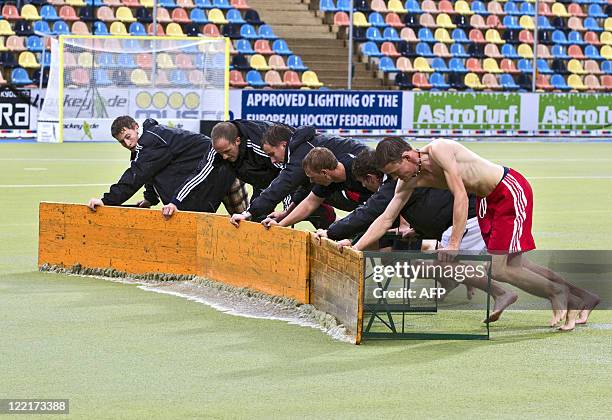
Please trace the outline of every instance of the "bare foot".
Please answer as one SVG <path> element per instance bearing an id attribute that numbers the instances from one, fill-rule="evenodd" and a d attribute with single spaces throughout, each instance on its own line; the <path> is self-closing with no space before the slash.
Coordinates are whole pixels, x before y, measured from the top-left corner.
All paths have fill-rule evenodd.
<path id="1" fill-rule="evenodd" d="M 553 310 L 553 316 L 551 319 L 550 323 L 550 327 L 556 327 L 561 321 L 567 317 L 567 310 Z"/>
<path id="2" fill-rule="evenodd" d="M 496 322 L 501 316 L 504 310 L 512 304 L 518 299 L 518 295 L 515 293 L 510 291 L 506 291 L 505 293 L 499 296 L 495 300 L 494 309 L 487 319 L 484 320 L 484 323 L 489 323 Z"/>
<path id="3" fill-rule="evenodd" d="M 585 307 L 581 310 L 579 315 L 576 321 L 576 324 L 586 324 L 589 316 L 592 311 L 600 302 L 600 298 L 596 295 L 592 294 L 590 298 L 584 301 Z"/>
<path id="4" fill-rule="evenodd" d="M 581 311 L 582 310 L 568 310 L 567 312 L 567 316 L 565 322 L 562 326 L 558 328 L 558 330 L 564 332 L 571 331 L 575 328 L 576 322 L 577 319 Z"/>
<path id="5" fill-rule="evenodd" d="M 466 296 L 468 300 L 471 300 L 475 294 L 475 290 L 474 287 L 471 286 L 466 284 L 466 292 L 467 296 Z"/>
<path id="6" fill-rule="evenodd" d="M 569 289 L 564 287 L 559 289 L 556 293 L 549 298 L 550 299 L 553 311 L 553 316 L 550 322 L 550 326 L 554 327 L 567 317 L 567 311 L 569 295 Z"/>

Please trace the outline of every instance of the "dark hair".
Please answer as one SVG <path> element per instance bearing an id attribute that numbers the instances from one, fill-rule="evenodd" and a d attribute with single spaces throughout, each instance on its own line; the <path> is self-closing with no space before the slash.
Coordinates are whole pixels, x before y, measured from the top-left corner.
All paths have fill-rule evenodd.
<path id="1" fill-rule="evenodd" d="M 399 161 L 402 157 L 402 153 L 412 150 L 412 147 L 403 139 L 399 137 L 387 137 L 378 143 L 375 154 L 376 160 L 376 166 L 380 169 L 384 168 L 387 164 Z"/>
<path id="2" fill-rule="evenodd" d="M 380 179 L 381 179 L 385 176 L 382 171 L 378 169 L 376 162 L 376 154 L 373 150 L 367 149 L 357 155 L 352 164 L 352 170 L 353 176 L 359 179 L 365 179 L 368 174 L 374 175 Z"/>
<path id="3" fill-rule="evenodd" d="M 273 147 L 279 146 L 281 142 L 289 142 L 292 135 L 292 131 L 289 127 L 281 125 L 273 125 L 267 129 L 264 133 L 262 137 L 262 144 L 267 144 Z"/>
<path id="4" fill-rule="evenodd" d="M 113 122 L 111 126 L 111 134 L 115 139 L 125 129 L 130 129 L 134 127 L 137 123 L 132 117 L 125 115 L 116 118 Z"/>
<path id="5" fill-rule="evenodd" d="M 318 173 L 325 169 L 331 170 L 335 169 L 338 165 L 338 161 L 334 155 L 329 149 L 322 147 L 316 147 L 311 150 L 308 153 L 304 158 L 302 162 L 303 169 L 309 169 L 314 172 Z"/>
<path id="6" fill-rule="evenodd" d="M 213 142 L 222 139 L 226 139 L 229 143 L 234 144 L 239 136 L 239 132 L 237 126 L 231 122 L 227 121 L 217 123 L 213 128 L 211 132 L 211 138 Z"/>

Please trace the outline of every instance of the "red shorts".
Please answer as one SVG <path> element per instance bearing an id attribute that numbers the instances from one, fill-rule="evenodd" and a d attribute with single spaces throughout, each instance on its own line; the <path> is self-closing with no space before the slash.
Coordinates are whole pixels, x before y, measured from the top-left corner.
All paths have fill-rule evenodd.
<path id="1" fill-rule="evenodd" d="M 478 220 L 482 235 L 488 251 L 494 253 L 516 253 L 529 251 L 535 249 L 535 243 L 531 233 L 533 204 L 533 195 L 531 187 L 527 180 L 519 173 L 512 169 L 505 168 L 504 176 L 495 189 L 486 197 L 478 197 L 477 204 Z"/>

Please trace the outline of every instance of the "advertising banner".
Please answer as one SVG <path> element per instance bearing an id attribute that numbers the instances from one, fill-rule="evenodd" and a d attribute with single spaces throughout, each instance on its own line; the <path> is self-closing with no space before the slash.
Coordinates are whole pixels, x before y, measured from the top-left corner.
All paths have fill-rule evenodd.
<path id="1" fill-rule="evenodd" d="M 0 88 L 0 130 L 29 130 L 31 118 L 30 111 L 30 90 L 25 89 L 14 92 L 8 89 L 4 89 Z"/>
<path id="2" fill-rule="evenodd" d="M 543 130 L 603 130 L 612 128 L 612 95 L 608 94 L 599 95 L 597 94 L 582 94 L 575 93 L 571 94 L 556 94 L 540 95 L 539 102 L 539 114 L 538 129 Z"/>
<path id="3" fill-rule="evenodd" d="M 403 105 L 401 92 L 368 92 L 346 91 L 265 91 L 243 90 L 242 95 L 242 118 L 254 120 L 270 120 L 284 123 L 292 126 L 313 125 L 320 129 L 346 129 L 383 130 L 402 129 L 402 113 Z"/>

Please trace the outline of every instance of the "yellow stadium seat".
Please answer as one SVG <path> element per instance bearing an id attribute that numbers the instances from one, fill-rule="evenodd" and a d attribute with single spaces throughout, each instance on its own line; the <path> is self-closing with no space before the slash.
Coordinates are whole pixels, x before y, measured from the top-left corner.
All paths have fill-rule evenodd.
<path id="1" fill-rule="evenodd" d="M 452 21 L 449 15 L 445 13 L 439 13 L 436 19 L 436 23 L 438 27 L 448 29 L 452 29 L 456 28 L 456 26 Z"/>
<path id="2" fill-rule="evenodd" d="M 125 23 L 118 21 L 114 21 L 116 22 L 112 22 L 110 26 L 109 31 L 112 35 L 127 35 L 128 33 L 127 29 L 124 24 Z"/>
<path id="3" fill-rule="evenodd" d="M 139 0 L 141 6 L 148 8 L 153 8 L 154 6 L 154 0 Z"/>
<path id="4" fill-rule="evenodd" d="M 132 71 L 130 78 L 132 83 L 138 86 L 143 86 L 150 85 L 150 82 L 147 75 L 144 70 L 140 69 L 136 69 Z"/>
<path id="5" fill-rule="evenodd" d="M 353 17 L 353 25 L 357 27 L 368 27 L 372 25 L 368 22 L 366 17 L 364 13 L 360 12 L 354 12 Z"/>
<path id="6" fill-rule="evenodd" d="M 302 75 L 302 82 L 305 86 L 310 87 L 322 87 L 324 84 L 320 82 L 317 75 L 314 71 L 305 71 Z"/>
<path id="7" fill-rule="evenodd" d="M 76 6 L 80 7 L 81 6 L 85 6 L 86 4 L 84 0 L 66 0 L 65 3 L 65 4 L 73 6 Z"/>
<path id="8" fill-rule="evenodd" d="M 434 35 L 436 40 L 439 42 L 446 43 L 453 43 L 454 41 L 450 36 L 450 35 L 446 29 L 442 28 L 437 28 Z"/>
<path id="9" fill-rule="evenodd" d="M 414 60 L 413 65 L 413 67 L 416 72 L 432 72 L 434 71 L 430 66 L 426 58 L 422 57 L 418 57 Z"/>
<path id="10" fill-rule="evenodd" d="M 501 37 L 499 33 L 496 29 L 488 29 L 485 34 L 485 38 L 488 43 L 499 44 L 504 44 L 505 42 Z"/>
<path id="11" fill-rule="evenodd" d="M 485 58 L 483 62 L 483 68 L 485 72 L 490 73 L 502 73 L 502 71 L 499 67 L 496 60 L 492 58 Z"/>
<path id="12" fill-rule="evenodd" d="M 576 59 L 571 59 L 568 63 L 567 68 L 570 73 L 577 74 L 585 74 L 588 73 L 584 70 L 582 65 L 580 61 Z"/>
<path id="13" fill-rule="evenodd" d="M 387 8 L 390 12 L 394 12 L 400 14 L 407 13 L 407 11 L 400 0 L 389 0 L 388 5 L 387 3 Z"/>
<path id="14" fill-rule="evenodd" d="M 208 20 L 213 23 L 218 24 L 227 24 L 228 22 L 223 13 L 220 9 L 214 8 L 208 12 Z"/>
<path id="15" fill-rule="evenodd" d="M 36 57 L 33 52 L 27 51 L 25 51 L 20 53 L 18 61 L 19 65 L 24 68 L 38 68 L 41 66 L 40 65 L 37 60 Z"/>
<path id="16" fill-rule="evenodd" d="M 270 68 L 264 56 L 260 54 L 255 54 L 251 57 L 250 61 L 250 65 L 253 69 L 258 70 L 269 70 Z"/>
<path id="17" fill-rule="evenodd" d="M 534 28 L 534 22 L 531 16 L 526 15 L 522 15 L 519 21 L 519 25 L 520 25 L 525 29 L 529 30 L 533 30 Z"/>
<path id="18" fill-rule="evenodd" d="M 553 15 L 563 17 L 569 17 L 572 15 L 566 10 L 565 6 L 561 3 L 554 3 L 552 6 L 551 10 L 553 14 Z"/>
<path id="19" fill-rule="evenodd" d="M 22 7 L 21 11 L 21 15 L 23 19 L 32 21 L 35 20 L 40 20 L 41 18 L 35 6 L 31 4 L 27 4 Z"/>
<path id="20" fill-rule="evenodd" d="M 612 60 L 612 46 L 608 45 L 604 45 L 601 49 L 600 51 L 600 55 L 605 59 L 608 60 Z"/>
<path id="21" fill-rule="evenodd" d="M 177 23 L 173 22 L 168 24 L 165 31 L 167 36 L 185 36 L 181 26 Z"/>
<path id="22" fill-rule="evenodd" d="M 530 45 L 528 44 L 520 44 L 517 50 L 517 53 L 523 58 L 533 58 L 533 51 Z"/>
<path id="23" fill-rule="evenodd" d="M 171 57 L 166 53 L 161 53 L 157 55 L 157 64 L 159 68 L 166 69 L 174 69 L 175 67 L 174 63 L 172 61 Z"/>
<path id="24" fill-rule="evenodd" d="M 455 4 L 455 10 L 458 14 L 465 15 L 473 15 L 474 13 L 471 9 L 468 3 L 464 0 L 458 0 Z"/>
<path id="25" fill-rule="evenodd" d="M 91 68 L 93 63 L 93 58 L 91 53 L 87 52 L 83 52 L 78 55 L 77 63 L 78 62 L 79 67 Z"/>
<path id="26" fill-rule="evenodd" d="M 600 42 L 603 44 L 608 45 L 612 45 L 612 32 L 604 31 L 600 36 Z"/>
<path id="27" fill-rule="evenodd" d="M 14 35 L 15 33 L 12 29 L 10 23 L 6 20 L 0 20 L 0 35 Z"/>
<path id="28" fill-rule="evenodd" d="M 476 90 L 481 90 L 485 87 L 481 82 L 478 76 L 474 73 L 469 73 L 465 75 L 464 81 L 465 85 L 470 88 Z"/>
<path id="29" fill-rule="evenodd" d="M 607 17 L 604 23 L 604 29 L 607 31 L 612 31 L 612 17 Z"/>
<path id="30" fill-rule="evenodd" d="M 3 37 L 0 37 L 0 52 L 7 51 L 8 51 L 8 48 L 5 46 L 4 39 Z"/>
<path id="31" fill-rule="evenodd" d="M 570 87 L 571 88 L 577 90 L 586 90 L 587 86 L 583 83 L 582 77 L 576 74 L 573 74 L 568 77 L 567 82 Z"/>
<path id="32" fill-rule="evenodd" d="M 136 18 L 133 16 L 132 11 L 128 7 L 122 6 L 123 7 L 119 7 L 116 11 L 116 16 L 117 20 L 124 22 L 135 22 Z"/>

